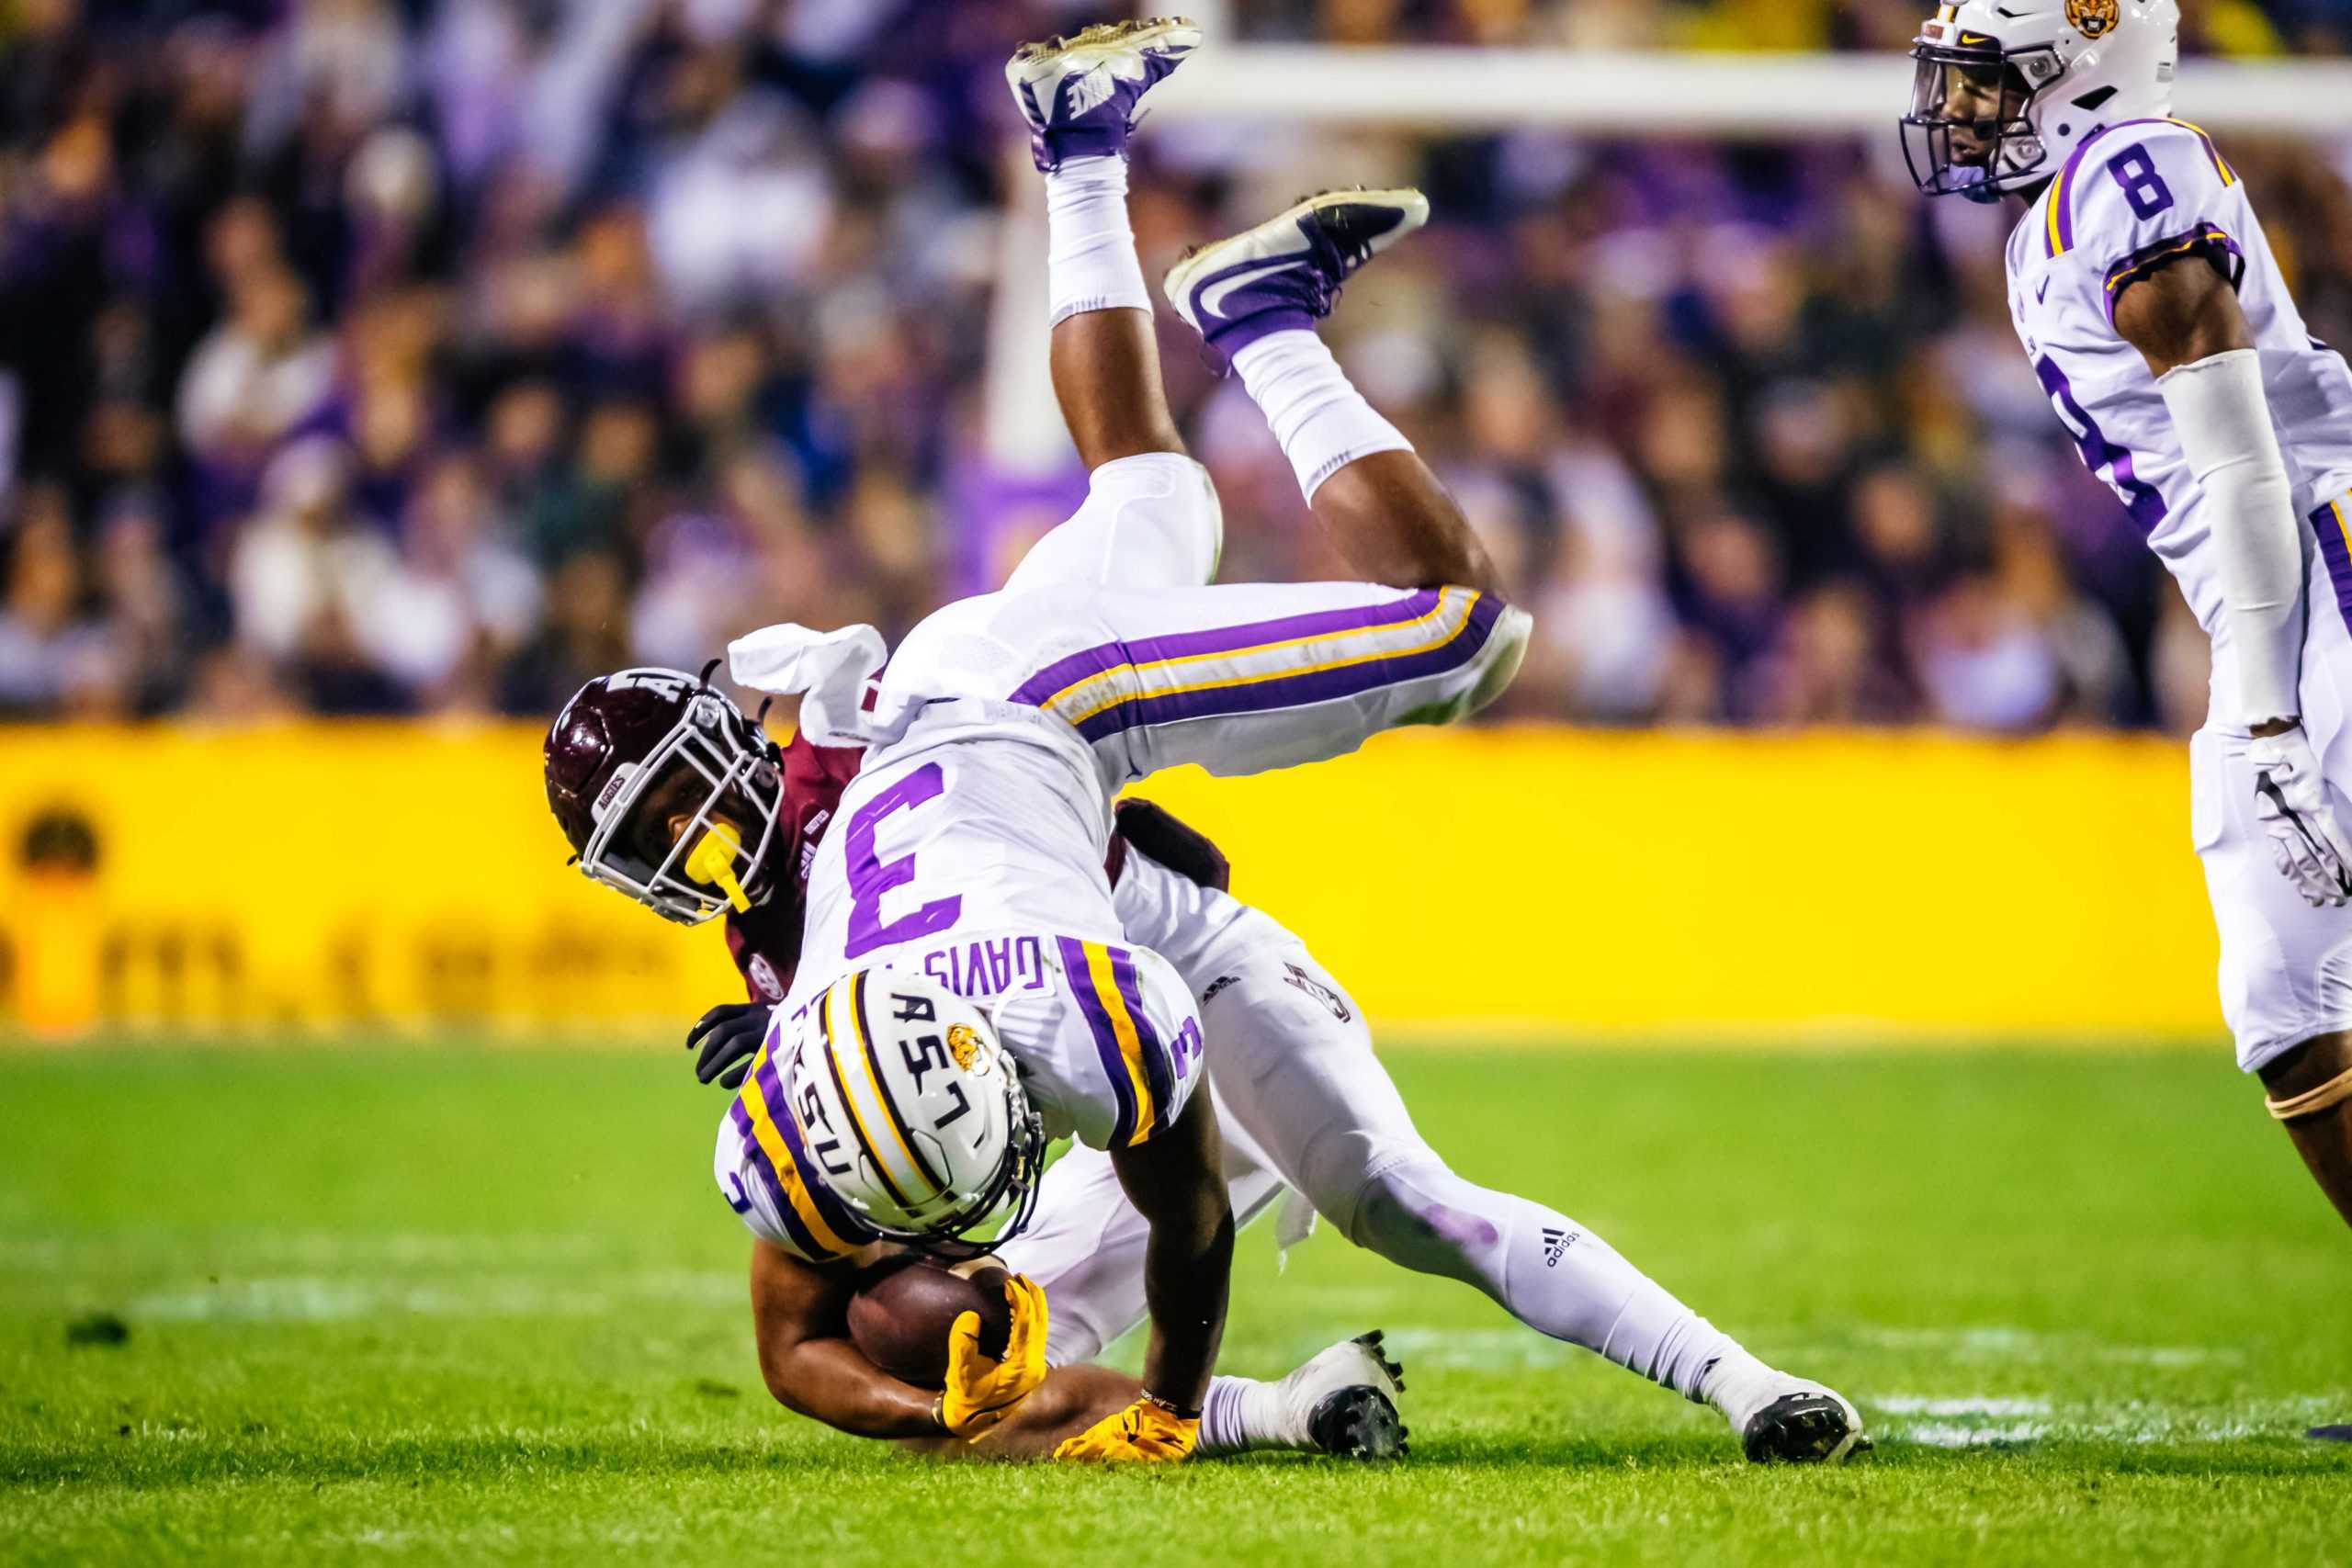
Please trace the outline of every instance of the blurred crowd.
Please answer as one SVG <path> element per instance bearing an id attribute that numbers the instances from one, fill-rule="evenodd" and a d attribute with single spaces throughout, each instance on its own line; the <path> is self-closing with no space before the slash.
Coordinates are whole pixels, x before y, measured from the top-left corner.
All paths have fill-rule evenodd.
<path id="1" fill-rule="evenodd" d="M 902 629 L 933 603 L 982 587 L 1083 488 L 1068 457 L 1012 462 L 994 434 L 1035 382 L 991 371 L 1000 273 L 1043 220 L 999 71 L 1011 44 L 1101 14 L 1061 0 L 15 0 L 0 50 L 0 716 L 548 712 L 588 674 L 638 661 L 696 668 L 733 633 L 779 618 Z M 1134 210 L 1148 269 L 1321 185 L 1418 180 L 1441 220 L 1352 288 L 1332 331 L 1346 364 L 1444 474 L 1537 616 L 1541 639 L 1510 711 L 1597 723 L 1940 723 L 2005 731 L 2075 723 L 2191 727 L 2203 709 L 2204 643 L 2110 496 L 2080 470 L 2010 333 L 2001 294 L 2002 211 L 1917 198 L 1896 152 L 1889 132 L 1866 143 L 1612 143 L 1551 133 L 1446 138 L 1169 123 L 1144 137 Z M 1922 6 L 1818 0 L 1249 0 L 1250 39 L 1901 48 Z M 1162 351 L 1180 417 L 1226 499 L 1228 576 L 1310 577 L 1333 570 L 1255 409 L 1167 321 Z M 2333 145 L 2232 145 L 2321 337 L 2352 336 L 2352 210 Z M 2323 0 L 2199 5 L 2213 48 L 2328 48 L 2344 8 Z"/>

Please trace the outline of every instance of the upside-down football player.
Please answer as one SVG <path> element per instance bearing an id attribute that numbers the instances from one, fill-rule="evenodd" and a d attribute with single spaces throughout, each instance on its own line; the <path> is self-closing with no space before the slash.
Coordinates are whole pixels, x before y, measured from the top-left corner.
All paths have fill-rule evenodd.
<path id="1" fill-rule="evenodd" d="M 1917 39 L 1915 97 L 1903 136 L 1922 188 L 2024 207 L 2006 250 L 2012 321 L 2045 390 L 2091 471 L 2112 488 L 2173 576 L 2212 643 L 2211 709 L 2191 744 L 2192 825 L 2221 937 L 2221 998 L 2240 1060 L 2334 1205 L 2352 1223 L 2352 840 L 2345 831 L 2352 772 L 2352 375 L 2341 355 L 2308 334 L 2244 185 L 2206 131 L 2171 117 L 2180 12 L 2175 0 L 1974 0 L 1942 6 Z"/>
<path id="2" fill-rule="evenodd" d="M 1350 273 L 1426 219 L 1417 192 L 1323 197 L 1186 259 L 1167 280 L 1178 313 L 1229 358 L 1279 435 L 1317 518 L 1365 578 L 1390 585 L 1211 586 L 1222 523 L 1205 472 L 1183 455 L 1160 389 L 1148 298 L 1125 217 L 1125 140 L 1138 98 L 1198 41 L 1188 26 L 1125 24 L 1023 50 L 1009 69 L 1047 181 L 1056 393 L 1093 479 L 1086 505 L 1032 550 L 1002 592 L 947 607 L 911 633 L 878 679 L 879 637 L 772 627 L 734 646 L 733 675 L 754 689 L 804 694 L 801 733 L 781 756 L 729 702 L 677 672 L 632 671 L 590 683 L 557 719 L 548 743 L 548 795 L 587 874 L 688 922 L 721 912 L 755 1002 L 715 1010 L 697 1027 L 705 1079 L 752 1060 L 718 1144 L 718 1180 L 755 1234 L 754 1317 L 769 1385 L 783 1403 L 845 1430 L 886 1438 L 974 1437 L 1002 1453 L 1169 1460 L 1263 1444 L 1390 1452 L 1394 1384 L 1370 1346 L 1338 1346 L 1278 1385 L 1211 1376 L 1234 1226 L 1291 1187 L 1352 1240 L 1403 1265 L 1474 1284 L 1537 1331 L 1578 1344 L 1721 1411 L 1754 1460 L 1837 1460 L 1862 1444 L 1860 1417 L 1838 1394 L 1767 1367 L 1565 1215 L 1461 1179 L 1418 1134 L 1349 997 L 1286 929 L 1228 896 L 1216 851 L 1153 807 L 1109 808 L 1119 786 L 1182 760 L 1231 774 L 1339 754 L 1388 725 L 1456 717 L 1492 697 L 1515 668 L 1526 621 L 1496 600 L 1487 560 L 1430 470 L 1352 388 L 1312 330 Z M 938 1246 L 1026 1179 L 1019 1138 L 967 1139 L 975 1120 L 1017 1127 L 1031 1104 L 1081 1143 L 1042 1180 L 1035 1222 L 1005 1244 L 1016 1349 L 991 1364 L 959 1322 L 944 1395 L 888 1377 L 843 1337 L 848 1301 L 878 1242 Z M 1155 1326 L 1141 1382 L 1077 1363 L 1147 1317 Z M 1046 1318 L 1052 1375 L 1013 1364 L 1038 1353 L 1033 1319 Z"/>

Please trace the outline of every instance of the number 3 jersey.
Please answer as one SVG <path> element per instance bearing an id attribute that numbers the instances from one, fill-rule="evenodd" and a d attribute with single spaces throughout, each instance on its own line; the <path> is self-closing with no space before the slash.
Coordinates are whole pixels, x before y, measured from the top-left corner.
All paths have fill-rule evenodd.
<path id="1" fill-rule="evenodd" d="M 2345 647 L 2344 611 L 2352 607 L 2352 553 L 2347 553 L 2347 522 L 2352 520 L 2352 377 L 2341 356 L 2309 335 L 2239 176 L 2203 130 L 2177 119 L 2122 121 L 2086 139 L 2026 214 L 2007 247 L 2011 317 L 2042 386 L 2092 473 L 2111 487 L 2173 576 L 2213 643 L 2215 691 L 2236 690 L 2205 500 L 2184 457 L 2160 390 L 2143 356 L 2115 329 L 2115 305 L 2126 287 L 2168 264 L 2209 263 L 2234 286 L 2252 333 L 2299 513 L 2311 524 L 2307 590 L 2312 632 L 2331 650 Z M 2334 718 L 2335 686 L 2314 692 L 2306 658 L 2306 716 Z"/>

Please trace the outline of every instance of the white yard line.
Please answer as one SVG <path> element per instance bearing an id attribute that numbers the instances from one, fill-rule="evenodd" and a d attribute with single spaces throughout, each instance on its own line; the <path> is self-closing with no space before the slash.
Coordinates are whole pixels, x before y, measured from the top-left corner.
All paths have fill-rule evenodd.
<path id="1" fill-rule="evenodd" d="M 1951 1449 L 1996 1448 L 2051 1440 L 2118 1442 L 2144 1445 L 2231 1441 L 2260 1437 L 2297 1437 L 2342 1404 L 2322 1395 L 2251 1402 L 2227 1410 L 2186 1408 L 2149 1401 L 2061 1403 L 2040 1399 L 1986 1395 L 1939 1396 L 1895 1394 L 1875 1397 L 1865 1394 L 1859 1401 L 1883 1440 Z"/>

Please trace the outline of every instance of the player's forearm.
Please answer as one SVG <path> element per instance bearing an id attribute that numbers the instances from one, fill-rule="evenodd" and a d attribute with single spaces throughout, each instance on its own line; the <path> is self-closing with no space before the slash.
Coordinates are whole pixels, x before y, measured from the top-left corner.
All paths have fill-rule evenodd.
<path id="1" fill-rule="evenodd" d="M 1147 1246 L 1144 1272 L 1151 1331 L 1143 1367 L 1143 1390 L 1190 1414 L 1202 1408 L 1221 1342 L 1227 1311 L 1235 1228 L 1230 1208 L 1220 1187 L 1215 1195 L 1214 1213 L 1204 1201 L 1189 1223 L 1155 1223 Z"/>
<path id="2" fill-rule="evenodd" d="M 937 1417 L 937 1394 L 896 1380 L 874 1366 L 846 1339 L 807 1340 L 781 1353 L 762 1355 L 763 1371 L 773 1397 L 787 1408 L 849 1435 L 876 1438 L 937 1438 L 944 1431 Z"/>
<path id="3" fill-rule="evenodd" d="M 2299 716 L 2305 570 L 2301 526 L 2294 512 L 2290 481 L 2271 421 L 2256 352 L 2242 348 L 2177 367 L 2158 380 L 2187 460 L 2203 492 L 2238 682 L 2240 716 L 2250 728 Z"/>
<path id="4" fill-rule="evenodd" d="M 1203 1092 L 1184 1107 L 1178 1120 L 1144 1144 L 1113 1150 L 1111 1162 L 1124 1191 L 1149 1227 L 1143 1267 L 1146 1303 L 1151 1328 L 1142 1373 L 1145 1391 L 1187 1413 L 1199 1410 L 1220 1346 L 1226 1313 L 1235 1225 L 1222 1171 L 1221 1138 L 1213 1101 Z"/>

